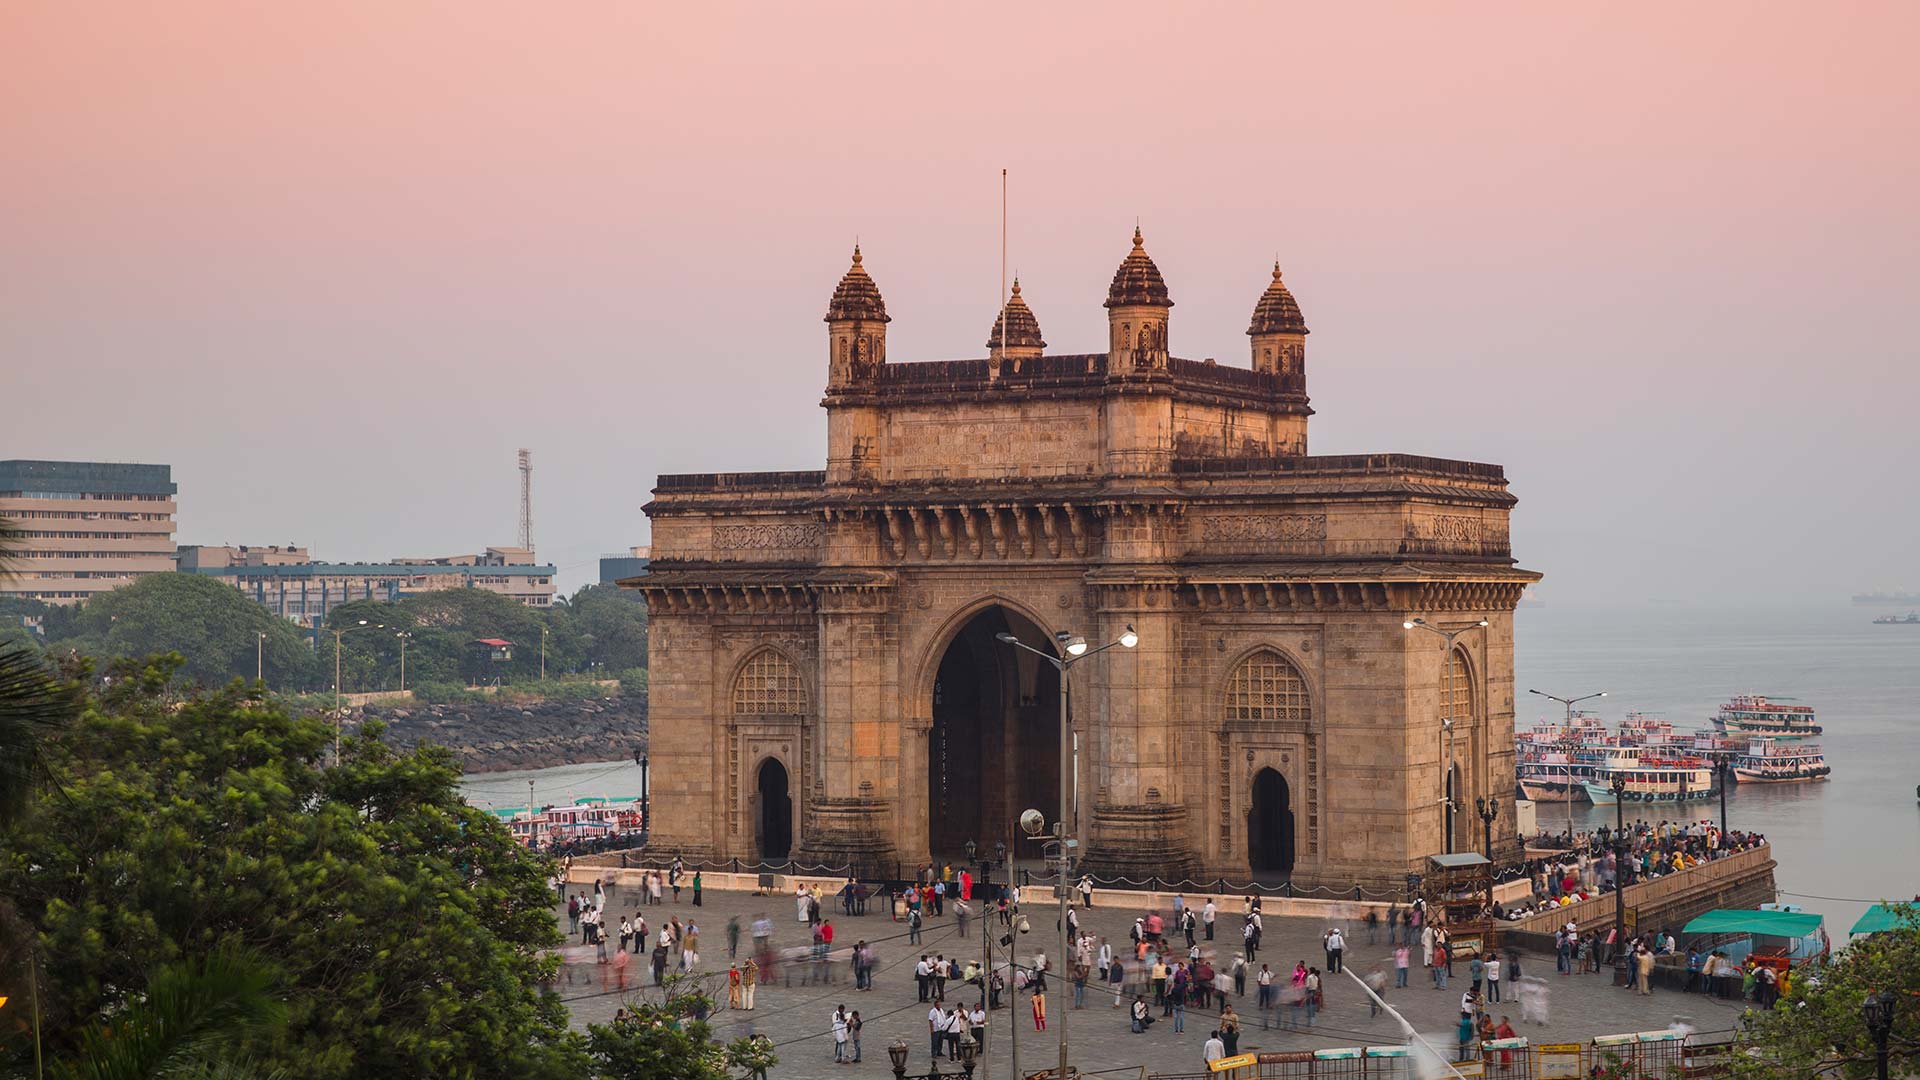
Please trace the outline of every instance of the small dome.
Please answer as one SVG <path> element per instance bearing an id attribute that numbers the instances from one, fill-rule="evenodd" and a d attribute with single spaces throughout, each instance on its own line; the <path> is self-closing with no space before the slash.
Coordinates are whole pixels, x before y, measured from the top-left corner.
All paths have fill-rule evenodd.
<path id="1" fill-rule="evenodd" d="M 1011 295 L 1006 306 L 1004 317 L 1011 329 L 1006 343 L 1007 347 L 1021 347 L 1044 348 L 1046 344 L 1042 339 L 1037 320 L 1022 297 L 1017 277 L 1012 286 Z M 1002 347 L 1002 318 L 997 314 L 987 345 L 990 350 Z"/>
<path id="2" fill-rule="evenodd" d="M 1157 267 L 1144 250 L 1142 234 L 1136 226 L 1132 249 L 1116 271 L 1104 306 L 1110 308 L 1132 305 L 1172 306 L 1166 285 Z"/>
<path id="3" fill-rule="evenodd" d="M 1295 298 L 1284 285 L 1280 268 L 1276 261 L 1271 283 L 1258 301 L 1247 334 L 1252 335 L 1272 333 L 1284 333 L 1305 334 L 1309 332 Z"/>
<path id="4" fill-rule="evenodd" d="M 825 321 L 867 320 L 885 323 L 891 321 L 885 310 L 884 301 L 876 285 L 863 266 L 860 249 L 857 244 L 853 253 L 851 266 L 839 283 L 832 295 Z"/>

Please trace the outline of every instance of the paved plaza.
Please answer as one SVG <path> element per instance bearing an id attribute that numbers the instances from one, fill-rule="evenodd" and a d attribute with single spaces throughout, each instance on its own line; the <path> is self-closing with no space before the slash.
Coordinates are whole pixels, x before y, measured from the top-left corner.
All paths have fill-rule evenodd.
<path id="1" fill-rule="evenodd" d="M 701 965 L 724 1008 L 711 1019 L 718 1038 L 760 1033 L 774 1040 L 780 1058 L 775 1076 L 799 1078 L 866 1072 L 890 1077 L 886 1046 L 899 1037 L 911 1048 L 910 1073 L 928 1072 L 927 1005 L 919 1002 L 912 966 L 922 952 L 978 960 L 982 950 L 977 917 L 963 939 L 951 914 L 928 921 L 921 946 L 909 945 L 906 923 L 892 921 L 877 902 L 864 917 L 832 914 L 836 953 L 864 938 L 879 954 L 873 990 L 856 992 L 844 963 L 835 963 L 830 984 L 809 979 L 808 964 L 781 964 L 774 984 L 760 987 L 753 1011 L 724 1009 L 727 919 L 740 917 L 743 963 L 752 919 L 763 913 L 773 921 L 775 951 L 809 944 L 811 931 L 797 919 L 792 896 L 707 891 L 699 908 L 683 890 L 681 902 L 640 908 L 638 889 L 621 888 L 608 903 L 610 932 L 624 914 L 643 913 L 655 935 L 663 918 L 693 919 L 700 927 Z M 1144 1066 L 1154 1072 L 1192 1072 L 1201 1066 L 1202 1045 L 1218 1013 L 1188 1008 L 1184 1033 L 1174 1033 L 1172 1019 L 1161 1019 L 1142 1035 L 1133 1034 L 1110 989 L 1102 993 L 1089 983 L 1085 1008 L 1063 1012 L 1059 989 L 1049 978 L 1049 1031 L 1035 1032 L 1026 999 L 991 1014 L 985 1059 L 990 1076 L 1012 1077 L 1009 1024 L 1016 1026 L 1021 1072 L 1035 1071 L 1057 1060 L 1057 1025 L 1067 1020 L 1074 1066 L 1088 1072 Z M 1491 1004 L 1493 1016 L 1509 1015 L 1517 1032 L 1537 1042 L 1585 1041 L 1595 1035 L 1661 1028 L 1679 1020 L 1705 1031 L 1729 1028 L 1738 1013 L 1733 1004 L 1661 989 L 1646 998 L 1612 986 L 1610 975 L 1557 976 L 1552 956 L 1522 954 L 1523 976 L 1542 976 L 1549 986 L 1547 1023 L 1524 1024 L 1518 1003 Z M 1362 988 L 1343 975 L 1325 978 L 1325 1007 L 1309 1030 L 1284 1030 L 1288 1009 L 1273 1010 L 1274 1029 L 1262 1030 L 1253 979 L 1233 1004 L 1242 1019 L 1241 1051 L 1284 1051 L 1400 1042 L 1396 1026 L 1388 1015 L 1372 1017 Z M 623 1001 L 657 999 L 660 992 L 650 985 L 647 948 L 627 967 L 628 990 L 615 987 L 611 965 L 572 963 L 559 984 L 577 1027 L 610 1020 Z M 1415 948 L 1409 988 L 1388 990 L 1386 1000 L 1437 1046 L 1449 1049 L 1467 969 L 1461 962 L 1446 991 L 1434 990 Z M 1260 957 L 1283 983 L 1297 960 L 1325 968 L 1320 936 L 1329 924 L 1313 919 L 1266 917 Z M 830 1017 L 840 1003 L 863 1015 L 862 1063 L 835 1065 Z M 1033 931 L 1015 944 L 1023 964 L 1039 949 L 1054 958 L 1059 950 L 1054 906 L 1025 906 Z M 1363 976 L 1378 962 L 1392 981 L 1392 958 L 1384 934 L 1370 947 L 1363 924 L 1349 926 L 1348 969 Z M 1135 909 L 1099 905 L 1082 916 L 1084 926 L 1124 950 Z M 1217 957 L 1230 960 L 1239 939 L 1241 916 L 1221 914 Z M 949 983 L 948 1002 L 977 1001 L 979 991 Z M 956 1072 L 959 1066 L 941 1061 L 941 1071 Z"/>

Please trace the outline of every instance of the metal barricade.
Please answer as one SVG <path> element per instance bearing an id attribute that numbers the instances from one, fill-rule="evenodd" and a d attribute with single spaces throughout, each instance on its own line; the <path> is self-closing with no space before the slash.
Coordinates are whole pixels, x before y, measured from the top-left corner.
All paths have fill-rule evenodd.
<path id="1" fill-rule="evenodd" d="M 1329 1048 L 1313 1051 L 1313 1075 L 1316 1080 L 1367 1080 L 1365 1047 L 1345 1048 Z"/>
<path id="2" fill-rule="evenodd" d="M 1482 1045 L 1482 1060 L 1484 1076 L 1492 1080 L 1535 1080 L 1528 1040 L 1523 1037 L 1486 1041 Z"/>
<path id="3" fill-rule="evenodd" d="M 1269 1052 L 1256 1055 L 1259 1080 L 1311 1080 L 1315 1076 L 1313 1053 L 1304 1051 L 1296 1052 Z"/>

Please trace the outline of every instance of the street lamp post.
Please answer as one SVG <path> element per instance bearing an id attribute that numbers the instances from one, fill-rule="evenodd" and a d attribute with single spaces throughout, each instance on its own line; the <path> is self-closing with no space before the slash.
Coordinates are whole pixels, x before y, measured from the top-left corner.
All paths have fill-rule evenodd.
<path id="1" fill-rule="evenodd" d="M 549 630 L 544 624 L 541 628 L 541 643 L 539 675 L 540 680 L 544 683 L 546 676 L 546 649 Z"/>
<path id="2" fill-rule="evenodd" d="M 361 619 L 356 625 L 343 628 L 329 628 L 327 632 L 332 633 L 336 639 L 336 646 L 334 690 L 335 702 L 334 714 L 335 728 L 335 764 L 339 763 L 341 748 L 341 728 L 343 720 L 341 670 L 341 642 L 345 633 L 369 627 L 368 620 Z M 384 629 L 383 624 L 371 624 L 374 629 Z"/>
<path id="3" fill-rule="evenodd" d="M 1876 1071 L 1878 1080 L 1889 1080 L 1889 1041 L 1894 1019 L 1895 997 L 1884 990 L 1868 994 L 1863 1003 L 1863 1018 L 1876 1046 Z"/>
<path id="4" fill-rule="evenodd" d="M 1624 890 L 1627 884 L 1628 841 L 1624 823 L 1624 797 L 1627 787 L 1627 779 L 1623 773 L 1615 772 L 1610 779 L 1610 788 L 1615 797 L 1616 815 L 1616 826 L 1613 839 L 1616 858 L 1615 892 L 1616 896 L 1614 934 L 1618 944 L 1615 951 L 1616 958 L 1624 954 L 1624 949 L 1627 943 L 1624 915 Z"/>
<path id="5" fill-rule="evenodd" d="M 395 633 L 400 645 L 399 692 L 406 693 L 406 655 L 407 645 L 412 635 L 405 631 L 399 631 Z"/>
<path id="6" fill-rule="evenodd" d="M 256 655 L 256 681 L 263 681 L 264 675 L 264 641 L 267 634 L 263 631 L 258 631 L 256 635 L 257 644 Z"/>
<path id="7" fill-rule="evenodd" d="M 1060 783 L 1060 808 L 1055 830 L 1060 852 L 1056 881 L 1060 938 L 1061 985 L 1065 985 L 1066 966 L 1070 955 L 1068 920 L 1071 891 L 1068 886 L 1072 849 L 1078 845 L 1078 822 L 1073 801 L 1073 776 L 1077 770 L 1070 739 L 1069 706 L 1069 670 L 1072 665 L 1118 646 L 1130 649 L 1138 645 L 1138 637 L 1130 623 L 1117 639 L 1092 650 L 1084 637 L 1061 631 L 1056 634 L 1059 655 L 1027 645 L 1009 632 L 996 634 L 997 640 L 1012 647 L 1026 651 L 1053 665 L 1059 675 Z M 1068 1080 L 1068 1008 L 1058 1008 L 1058 1071 L 1054 1080 Z"/>
<path id="8" fill-rule="evenodd" d="M 1454 829 L 1458 793 L 1453 790 L 1455 767 L 1453 749 L 1453 737 L 1454 719 L 1444 714 L 1452 709 L 1454 698 L 1453 672 L 1454 646 L 1457 639 L 1473 630 L 1488 627 L 1489 621 L 1483 618 L 1466 627 L 1451 631 L 1443 630 L 1429 623 L 1424 618 L 1416 617 L 1402 623 L 1405 629 L 1423 629 L 1441 636 L 1445 641 L 1445 653 L 1446 699 L 1443 704 L 1441 720 L 1446 746 L 1447 759 L 1442 783 L 1445 808 L 1444 837 L 1445 853 L 1452 854 L 1454 850 Z"/>
<path id="9" fill-rule="evenodd" d="M 1723 755 L 1716 759 L 1716 770 L 1718 774 L 1720 811 L 1720 831 L 1721 843 L 1725 844 L 1728 831 L 1727 795 L 1728 788 L 1734 777 L 1732 761 Z"/>
<path id="10" fill-rule="evenodd" d="M 1493 823 L 1498 818 L 1498 803 L 1496 799 L 1482 796 L 1475 799 L 1476 811 L 1483 822 L 1484 830 L 1484 851 L 1490 863 L 1497 864 L 1494 853 L 1491 831 Z"/>
<path id="11" fill-rule="evenodd" d="M 1569 846 L 1573 846 L 1575 835 L 1573 812 L 1574 793 L 1573 755 L 1576 743 L 1573 720 L 1573 710 L 1576 703 L 1607 696 L 1606 690 L 1570 698 L 1553 695 L 1534 689 L 1528 689 L 1530 694 L 1544 697 L 1563 704 L 1566 710 L 1565 729 L 1563 744 L 1567 757 L 1566 794 L 1569 834 Z"/>

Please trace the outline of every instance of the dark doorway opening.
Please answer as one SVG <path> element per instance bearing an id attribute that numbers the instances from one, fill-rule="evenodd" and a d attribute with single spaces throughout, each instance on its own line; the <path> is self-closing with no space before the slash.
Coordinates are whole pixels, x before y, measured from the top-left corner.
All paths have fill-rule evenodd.
<path id="1" fill-rule="evenodd" d="M 788 771 L 778 759 L 767 758 L 758 771 L 756 798 L 758 804 L 756 821 L 758 848 L 762 862 L 782 861 L 789 858 L 793 844 L 792 811 Z"/>
<path id="2" fill-rule="evenodd" d="M 1052 643 L 1030 620 L 998 606 L 975 615 L 956 635 L 940 661 L 933 694 L 928 770 L 929 847 L 939 861 L 961 862 L 967 840 L 976 841 L 980 851 L 992 853 L 996 843 L 1008 843 L 1022 861 L 1040 858 L 1043 847 L 1017 830 L 1017 816 L 1028 807 L 1040 810 L 1050 824 L 1060 815 L 1060 759 L 1059 674 L 1051 664 L 997 640 L 995 635 L 1007 631 L 1029 645 L 1052 652 Z"/>
<path id="3" fill-rule="evenodd" d="M 1457 764 L 1450 767 L 1446 777 L 1445 792 L 1445 824 L 1444 851 L 1450 854 L 1456 852 L 1456 822 L 1459 798 L 1459 768 Z"/>
<path id="4" fill-rule="evenodd" d="M 1254 776 L 1248 826 L 1250 868 L 1255 873 L 1289 876 L 1294 866 L 1295 821 L 1287 782 L 1279 772 L 1271 768 L 1263 768 Z"/>

